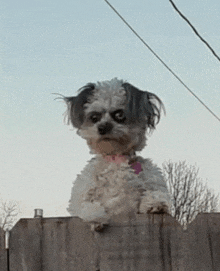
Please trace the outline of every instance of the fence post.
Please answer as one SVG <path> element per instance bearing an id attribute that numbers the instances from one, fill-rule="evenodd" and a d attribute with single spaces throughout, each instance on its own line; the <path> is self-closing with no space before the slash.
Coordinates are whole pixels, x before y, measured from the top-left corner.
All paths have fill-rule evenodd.
<path id="1" fill-rule="evenodd" d="M 0 270 L 3 271 L 8 271 L 7 268 L 7 252 L 5 248 L 5 233 L 1 227 L 0 230 Z"/>

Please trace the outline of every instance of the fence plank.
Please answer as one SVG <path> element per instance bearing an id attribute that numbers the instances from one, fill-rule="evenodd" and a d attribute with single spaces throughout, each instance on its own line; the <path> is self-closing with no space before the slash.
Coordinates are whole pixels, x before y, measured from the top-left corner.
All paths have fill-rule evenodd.
<path id="1" fill-rule="evenodd" d="M 213 268 L 214 270 L 218 270 L 220 266 L 220 214 L 218 213 L 214 213 L 212 214 L 203 214 L 202 216 L 207 219 L 207 236 L 209 244 L 210 249 L 210 256 L 213 264 Z"/>
<path id="2" fill-rule="evenodd" d="M 34 270 L 32 271 L 42 270 L 42 259 L 41 255 L 42 247 L 41 233 L 42 229 L 40 219 L 21 219 L 13 228 L 10 233 L 10 246 L 9 251 L 10 259 L 10 270 L 17 271 L 25 271 Z"/>
<path id="3" fill-rule="evenodd" d="M 187 237 L 184 241 L 185 248 L 188 252 L 185 259 L 186 265 L 184 270 L 203 271 L 210 271 L 219 270 L 220 256 L 220 247 L 219 243 L 220 239 L 220 218 L 219 214 L 200 214 L 189 226 L 187 232 Z M 214 225 L 214 219 L 216 223 Z"/>
<path id="4" fill-rule="evenodd" d="M 0 270 L 2 271 L 6 271 L 7 269 L 7 252 L 5 248 L 5 239 L 4 234 L 5 234 L 2 228 L 0 228 Z"/>
<path id="5" fill-rule="evenodd" d="M 21 219 L 12 230 L 10 241 L 10 270 L 17 271 L 47 271 L 51 270 L 56 271 L 68 271 L 72 270 L 81 271 L 95 270 L 94 268 L 95 262 L 93 261 L 94 255 L 93 244 L 93 235 L 88 225 L 78 218 L 70 218 L 51 218 Z"/>
<path id="6" fill-rule="evenodd" d="M 151 271 L 164 270 L 179 270 L 174 268 L 179 266 L 179 256 L 178 254 L 181 249 L 176 248 L 181 245 L 175 242 L 178 233 L 182 234 L 182 228 L 172 217 L 165 215 L 138 215 L 135 219 L 112 222 L 105 232 L 98 235 L 100 247 L 100 271 L 135 271 L 142 270 Z"/>
<path id="7" fill-rule="evenodd" d="M 82 221 L 81 219 L 72 217 L 56 218 L 46 218 L 24 219 L 20 220 L 12 230 L 10 237 L 10 270 L 17 271 L 99 271 L 171 271 L 218 271 L 220 264 L 220 213 L 215 214 L 205 214 L 199 215 L 186 231 L 171 217 L 167 215 L 137 215 L 131 218 L 127 217 L 115 217 L 106 228 L 101 232 L 92 232 L 89 224 Z"/>
<path id="8" fill-rule="evenodd" d="M 90 229 L 89 225 L 78 218 L 72 218 L 63 218 L 43 219 L 43 236 L 42 240 L 43 244 L 42 254 L 43 260 L 43 270 L 64 271 L 78 270 L 79 271 L 89 271 L 95 270 L 95 266 L 94 257 L 95 253 L 94 249 L 93 234 Z"/>

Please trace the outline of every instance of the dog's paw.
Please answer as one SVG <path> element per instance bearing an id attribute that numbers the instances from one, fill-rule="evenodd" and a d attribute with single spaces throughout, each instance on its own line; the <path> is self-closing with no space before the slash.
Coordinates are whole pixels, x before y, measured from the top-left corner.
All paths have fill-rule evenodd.
<path id="1" fill-rule="evenodd" d="M 170 209 L 170 199 L 169 194 L 161 191 L 146 191 L 144 195 L 141 199 L 141 201 L 139 207 L 139 213 L 155 213 L 160 214 L 165 213 L 169 213 Z"/>
<path id="2" fill-rule="evenodd" d="M 168 206 L 164 204 L 159 204 L 161 205 L 155 206 L 150 207 L 147 211 L 148 214 L 162 214 L 169 213 L 169 208 Z"/>
<path id="3" fill-rule="evenodd" d="M 91 231 L 95 231 L 100 232 L 104 230 L 108 225 L 107 223 L 96 222 L 92 222 L 90 223 Z"/>

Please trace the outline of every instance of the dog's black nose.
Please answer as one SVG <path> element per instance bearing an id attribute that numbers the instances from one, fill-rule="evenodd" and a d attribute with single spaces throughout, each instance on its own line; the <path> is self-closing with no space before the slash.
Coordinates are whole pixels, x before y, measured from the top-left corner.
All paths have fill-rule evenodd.
<path id="1" fill-rule="evenodd" d="M 112 130 L 113 126 L 112 124 L 107 122 L 108 123 L 101 124 L 99 125 L 98 130 L 100 135 L 104 135 L 108 133 Z"/>

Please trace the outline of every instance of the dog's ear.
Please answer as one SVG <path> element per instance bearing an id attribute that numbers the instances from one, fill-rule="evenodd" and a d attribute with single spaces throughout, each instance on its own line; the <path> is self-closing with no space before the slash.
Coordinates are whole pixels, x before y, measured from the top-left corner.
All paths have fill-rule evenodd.
<path id="1" fill-rule="evenodd" d="M 146 91 L 142 91 L 128 83 L 123 83 L 122 86 L 125 89 L 127 97 L 127 106 L 126 110 L 129 117 L 130 121 L 134 123 L 138 121 L 140 124 L 144 124 L 146 126 L 151 130 L 155 129 L 156 125 L 160 120 L 162 109 L 165 113 L 165 109 L 163 104 L 161 100 L 154 94 Z"/>
<path id="2" fill-rule="evenodd" d="M 93 94 L 93 90 L 95 89 L 95 84 L 90 83 L 85 86 L 79 89 L 80 93 L 76 96 L 70 97 L 64 97 L 64 101 L 66 102 L 67 106 L 67 122 L 69 124 L 71 122 L 74 128 L 80 128 L 84 121 L 84 116 L 85 118 L 84 111 L 84 106 L 88 101 L 89 103 L 89 96 L 90 98 Z"/>

